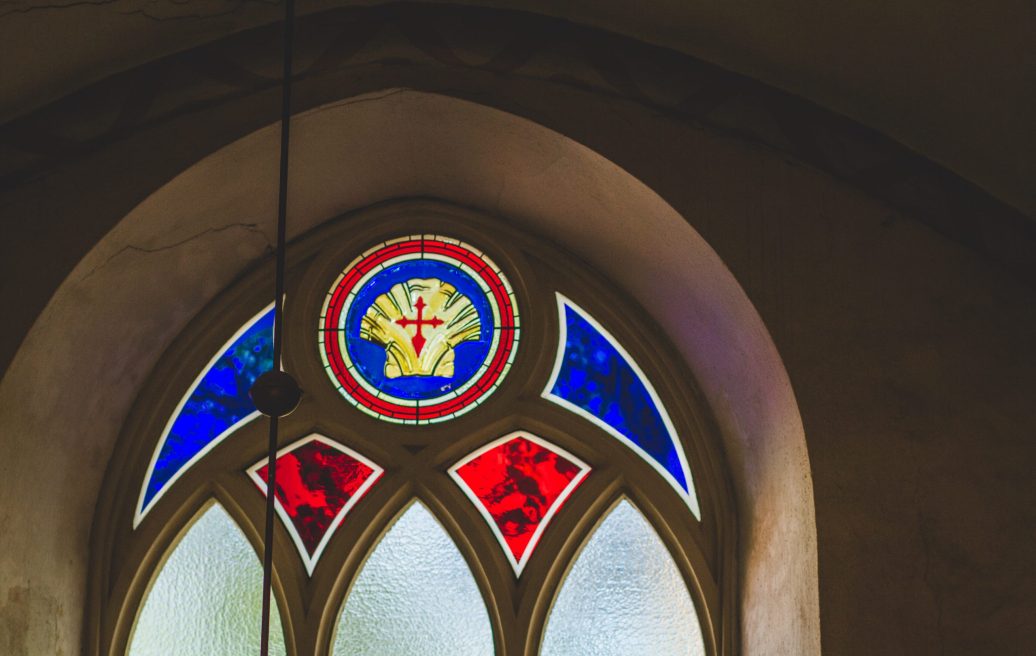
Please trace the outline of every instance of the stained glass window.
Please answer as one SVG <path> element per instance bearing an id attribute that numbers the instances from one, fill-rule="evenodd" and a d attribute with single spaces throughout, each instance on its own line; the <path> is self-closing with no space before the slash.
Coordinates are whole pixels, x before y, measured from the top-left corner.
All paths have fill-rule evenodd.
<path id="1" fill-rule="evenodd" d="M 276 474 L 276 492 L 275 507 L 297 547 L 309 574 L 313 571 L 325 547 L 352 507 L 360 500 L 383 473 L 383 469 L 360 454 L 326 437 L 314 434 L 278 452 Z M 268 460 L 264 459 L 247 471 L 263 495 L 268 494 Z"/>
<path id="2" fill-rule="evenodd" d="M 415 501 L 394 524 L 370 555 L 356 579 L 348 595 L 338 623 L 332 652 L 334 656 L 427 656 L 431 654 L 448 654 L 452 656 L 488 656 L 494 653 L 493 635 L 488 614 L 476 583 L 464 559 L 446 532 L 424 506 Z"/>
<path id="3" fill-rule="evenodd" d="M 184 535 L 157 574 L 138 614 L 128 650 L 128 656 L 253 656 L 259 652 L 262 568 L 258 557 L 240 530 L 222 507 L 215 503 L 198 518 Z M 286 651 L 279 613 L 275 600 L 271 612 L 270 653 L 283 656 Z"/>
<path id="4" fill-rule="evenodd" d="M 159 440 L 142 487 L 134 523 L 135 527 L 178 477 L 216 445 L 242 425 L 260 415 L 248 395 L 254 380 L 273 367 L 273 308 L 272 304 L 246 324 L 224 345 L 191 386 L 170 418 Z"/>
<path id="5" fill-rule="evenodd" d="M 646 520 L 632 504 L 623 500 L 612 511 L 595 531 L 568 573 L 548 618 L 540 654 L 546 656 L 703 656 L 705 652 L 698 618 L 687 588 L 680 573 L 664 545 Z"/>
<path id="6" fill-rule="evenodd" d="M 696 517 L 701 518 L 696 493 L 687 460 L 672 423 L 655 390 L 632 358 L 605 329 L 587 313 L 562 295 L 558 294 L 560 337 L 555 367 L 542 396 L 594 423 L 624 443 L 648 461 L 683 497 Z"/>
<path id="7" fill-rule="evenodd" d="M 320 351 L 327 373 L 342 395 L 360 411 L 395 423 L 420 424 L 444 421 L 462 414 L 482 403 L 500 384 L 513 362 L 519 336 L 518 310 L 513 290 L 503 273 L 485 254 L 457 240 L 431 235 L 417 235 L 391 240 L 369 250 L 348 265 L 333 285 L 325 301 L 318 330 Z"/>
<path id="8" fill-rule="evenodd" d="M 590 471 L 590 467 L 574 456 L 538 437 L 526 432 L 516 432 L 495 440 L 466 457 L 451 468 L 449 473 L 482 514 L 502 546 L 516 574 L 520 575 L 536 545 L 553 516 Z"/>
<path id="9" fill-rule="evenodd" d="M 226 510 L 246 518 L 240 526 L 261 527 L 268 495 L 292 546 L 273 549 L 274 588 L 286 613 L 273 612 L 272 654 L 299 649 L 339 656 L 489 656 L 500 648 L 545 656 L 696 656 L 727 653 L 711 636 L 724 635 L 725 608 L 709 609 L 707 626 L 697 618 L 698 586 L 736 595 L 710 570 L 727 571 L 724 522 L 693 522 L 700 511 L 684 442 L 676 432 L 686 399 L 661 387 L 676 424 L 643 370 L 610 332 L 571 300 L 556 294 L 559 332 L 556 355 L 541 347 L 553 327 L 550 292 L 569 283 L 532 248 L 499 248 L 512 280 L 540 290 L 521 301 L 502 270 L 481 249 L 447 236 L 394 232 L 390 239 L 342 258 L 340 244 L 308 250 L 289 282 L 293 302 L 285 324 L 319 327 L 285 333 L 284 351 L 306 398 L 283 423 L 275 486 L 271 483 L 265 431 L 245 424 L 259 416 L 247 394 L 256 378 L 273 367 L 273 306 L 257 314 L 221 345 L 200 351 L 211 358 L 191 385 L 167 386 L 174 398 L 140 400 L 148 425 L 164 427 L 162 434 L 130 438 L 159 441 L 135 462 L 106 489 L 140 491 L 117 499 L 113 513 L 98 515 L 98 543 L 120 546 L 98 556 L 96 589 L 106 597 L 97 628 L 98 643 L 130 656 L 258 653 L 262 571 L 252 532 L 242 533 Z M 226 502 L 201 512 L 155 572 L 146 593 L 141 571 L 157 558 L 152 541 L 164 521 L 181 522 L 181 498 L 192 504 L 208 494 Z M 622 491 L 653 505 L 650 522 L 627 500 L 605 508 Z M 520 332 L 532 328 L 540 351 L 517 356 Z M 707 563 L 689 588 L 685 562 Z M 547 384 L 543 363 L 555 355 Z M 387 515 L 412 499 L 392 522 Z M 573 555 L 590 524 L 597 526 Z M 718 547 L 703 558 L 702 543 Z M 370 532 L 389 523 L 379 540 Z"/>

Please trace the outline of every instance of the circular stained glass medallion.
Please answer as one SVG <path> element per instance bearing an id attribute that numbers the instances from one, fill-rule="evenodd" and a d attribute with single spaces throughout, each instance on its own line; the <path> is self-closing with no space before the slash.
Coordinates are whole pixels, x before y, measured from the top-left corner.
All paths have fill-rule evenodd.
<path id="1" fill-rule="evenodd" d="M 407 424 L 423 424 L 443 421 L 461 415 L 484 401 L 500 384 L 513 362 L 519 336 L 518 311 L 513 290 L 500 269 L 482 252 L 458 240 L 434 235 L 417 235 L 391 240 L 370 249 L 350 263 L 334 282 L 323 306 L 318 334 L 320 350 L 327 373 L 342 395 L 361 411 L 384 420 Z"/>

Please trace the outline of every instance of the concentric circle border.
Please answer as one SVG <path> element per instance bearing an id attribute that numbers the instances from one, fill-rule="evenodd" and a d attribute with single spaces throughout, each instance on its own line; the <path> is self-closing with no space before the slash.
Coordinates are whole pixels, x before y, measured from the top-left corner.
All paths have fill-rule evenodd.
<path id="1" fill-rule="evenodd" d="M 347 265 L 333 283 L 323 303 L 318 330 L 319 349 L 325 370 L 343 397 L 364 413 L 389 422 L 415 425 L 442 422 L 461 415 L 478 406 L 496 389 L 512 365 L 520 335 L 518 307 L 512 287 L 497 265 L 481 251 L 459 240 L 438 235 L 425 234 L 406 236 L 383 242 L 367 250 Z M 345 323 L 348 307 L 360 288 L 376 274 L 398 263 L 414 259 L 434 259 L 457 267 L 472 277 L 486 295 L 496 323 L 489 351 L 478 371 L 460 387 L 441 396 L 426 400 L 402 399 L 376 389 L 359 374 L 353 375 L 354 367 L 345 344 Z"/>

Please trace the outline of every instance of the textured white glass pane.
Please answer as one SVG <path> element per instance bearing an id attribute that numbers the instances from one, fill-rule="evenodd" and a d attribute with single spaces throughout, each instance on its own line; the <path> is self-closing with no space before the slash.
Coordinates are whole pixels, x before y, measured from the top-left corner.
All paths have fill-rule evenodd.
<path id="1" fill-rule="evenodd" d="M 221 506 L 214 504 L 189 529 L 167 559 L 145 600 L 137 619 L 128 654 L 134 656 L 254 656 L 259 653 L 262 573 L 261 563 L 243 534 Z M 279 614 L 274 603 L 272 617 L 270 653 L 282 656 L 286 653 Z"/>
<path id="2" fill-rule="evenodd" d="M 395 523 L 368 558 L 350 592 L 339 620 L 333 651 L 334 656 L 491 656 L 494 652 L 492 631 L 488 615 L 476 583 L 463 558 L 449 536 L 427 509 L 419 503 L 414 503 Z"/>
<path id="3" fill-rule="evenodd" d="M 702 656 L 704 652 L 700 628 L 692 600 L 676 566 L 664 545 L 641 513 L 627 501 L 621 501 L 606 518 L 589 540 L 566 578 L 549 617 L 540 656 Z"/>

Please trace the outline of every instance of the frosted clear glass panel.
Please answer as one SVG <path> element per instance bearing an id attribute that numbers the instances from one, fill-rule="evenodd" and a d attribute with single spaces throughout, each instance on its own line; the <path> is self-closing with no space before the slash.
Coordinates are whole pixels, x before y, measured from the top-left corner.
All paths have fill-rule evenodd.
<path id="1" fill-rule="evenodd" d="M 667 550 L 648 522 L 632 504 L 622 500 L 593 534 L 567 576 L 548 619 L 540 656 L 704 656 L 704 649 L 700 627 L 690 595 L 676 566 Z"/>
<path id="2" fill-rule="evenodd" d="M 262 573 L 261 563 L 240 530 L 222 507 L 215 503 L 188 530 L 160 570 L 138 616 L 128 652 L 129 656 L 255 656 L 259 651 Z M 286 652 L 279 614 L 274 603 L 272 617 L 270 653 L 283 656 Z"/>
<path id="3" fill-rule="evenodd" d="M 487 656 L 494 653 L 493 636 L 488 614 L 476 583 L 462 556 L 448 535 L 429 511 L 419 503 L 414 503 L 396 522 L 371 554 L 360 572 L 346 601 L 338 625 L 333 650 L 334 656 Z"/>

